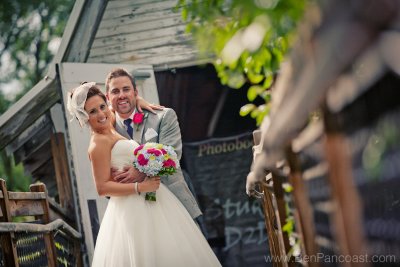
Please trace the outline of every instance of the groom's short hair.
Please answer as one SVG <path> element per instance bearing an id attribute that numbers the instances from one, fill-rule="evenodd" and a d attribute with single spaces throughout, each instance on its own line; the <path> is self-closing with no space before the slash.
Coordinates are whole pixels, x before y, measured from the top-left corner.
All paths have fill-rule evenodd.
<path id="1" fill-rule="evenodd" d="M 134 90 L 136 90 L 136 86 L 135 79 L 129 72 L 122 68 L 114 68 L 116 69 L 112 69 L 108 75 L 107 75 L 105 83 L 106 89 L 106 93 L 108 93 L 110 88 L 109 89 L 109 84 L 113 78 L 124 77 L 124 76 L 129 78 L 130 79 L 133 86 Z"/>

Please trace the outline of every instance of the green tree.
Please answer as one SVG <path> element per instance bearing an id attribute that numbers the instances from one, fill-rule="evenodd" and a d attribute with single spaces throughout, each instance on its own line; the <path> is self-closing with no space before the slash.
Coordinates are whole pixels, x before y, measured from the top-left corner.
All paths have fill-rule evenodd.
<path id="1" fill-rule="evenodd" d="M 258 107 L 252 103 L 246 105 L 241 108 L 240 115 L 245 116 L 249 114 L 256 119 L 258 126 L 269 111 L 270 89 L 277 71 L 292 42 L 297 25 L 303 15 L 307 0 L 183 0 L 179 0 L 176 10 L 181 10 L 183 19 L 188 22 L 187 31 L 192 34 L 203 57 L 215 59 L 213 63 L 220 79 L 221 83 L 235 89 L 240 88 L 245 84 L 250 84 L 247 94 L 248 99 L 251 103 L 259 96 L 266 102 Z"/>
<path id="2" fill-rule="evenodd" d="M 22 95 L 40 80 L 53 56 L 58 42 L 62 36 L 65 25 L 74 1 L 62 0 L 2 0 L 0 11 L 0 53 L 1 65 L 0 86 L 13 80 L 18 80 L 22 85 Z"/>
<path id="3" fill-rule="evenodd" d="M 21 97 L 42 78 L 57 49 L 69 15 L 75 1 L 63 0 L 2 0 L 0 4 L 0 115 L 5 112 L 10 105 Z M 0 177 L 7 179 L 8 187 L 12 190 L 26 190 L 30 180 L 24 173 L 22 165 L 14 166 L 14 160 L 7 155 L 4 150 L 0 152 Z M 3 91 L 4 87 L 17 80 L 15 88 L 16 96 L 10 100 L 4 95 Z"/>

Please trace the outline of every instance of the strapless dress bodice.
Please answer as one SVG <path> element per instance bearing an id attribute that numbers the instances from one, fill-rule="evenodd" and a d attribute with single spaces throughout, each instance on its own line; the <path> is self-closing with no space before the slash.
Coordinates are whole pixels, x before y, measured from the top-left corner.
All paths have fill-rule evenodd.
<path id="1" fill-rule="evenodd" d="M 113 147 L 111 151 L 111 166 L 116 169 L 121 170 L 126 166 L 132 165 L 134 158 L 134 153 L 133 155 L 134 149 L 138 146 L 137 142 L 133 140 L 121 139 L 116 142 Z"/>

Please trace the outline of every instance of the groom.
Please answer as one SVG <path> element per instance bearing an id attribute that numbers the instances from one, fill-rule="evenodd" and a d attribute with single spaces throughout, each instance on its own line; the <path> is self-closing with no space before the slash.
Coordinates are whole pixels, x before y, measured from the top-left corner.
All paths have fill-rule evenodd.
<path id="1" fill-rule="evenodd" d="M 142 113 L 137 112 L 136 107 L 136 102 L 138 93 L 134 79 L 127 71 L 121 68 L 117 68 L 112 70 L 107 76 L 105 84 L 106 86 L 106 95 L 113 108 L 116 113 L 116 121 L 115 128 L 120 134 L 129 139 L 132 139 L 141 144 L 149 142 L 154 142 L 172 146 L 175 150 L 180 160 L 182 151 L 182 144 L 180 130 L 176 114 L 173 109 L 167 108 L 156 111 L 155 114 L 146 111 Z M 161 180 L 169 189 L 181 202 L 194 220 L 202 214 L 194 197 L 190 191 L 184 179 L 181 169 L 178 169 L 175 174 L 168 176 L 163 176 Z M 114 175 L 114 179 L 125 182 L 139 182 L 144 179 L 144 175 L 132 167 L 125 172 Z"/>

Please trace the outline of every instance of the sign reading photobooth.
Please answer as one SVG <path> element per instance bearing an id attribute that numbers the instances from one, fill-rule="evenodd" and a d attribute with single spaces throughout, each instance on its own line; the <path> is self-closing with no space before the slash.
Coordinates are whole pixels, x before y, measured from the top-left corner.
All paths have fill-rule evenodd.
<path id="1" fill-rule="evenodd" d="M 204 214 L 204 219 L 208 234 L 208 241 L 215 251 L 223 266 L 265 266 L 264 256 L 268 253 L 268 245 L 263 214 L 260 201 L 248 198 L 245 192 L 246 177 L 250 169 L 252 158 L 252 149 L 253 143 L 251 133 L 238 136 L 206 140 L 204 141 L 184 144 L 184 154 L 186 169 L 189 173 L 193 183 L 200 206 Z"/>

